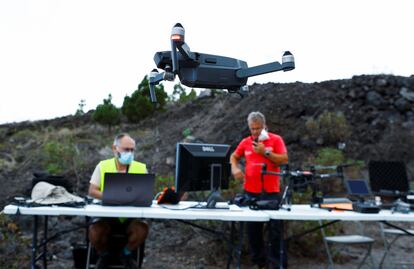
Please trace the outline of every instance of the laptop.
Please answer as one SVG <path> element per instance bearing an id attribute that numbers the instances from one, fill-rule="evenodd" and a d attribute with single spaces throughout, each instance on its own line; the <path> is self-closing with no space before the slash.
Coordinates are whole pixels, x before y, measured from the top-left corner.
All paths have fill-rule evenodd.
<path id="1" fill-rule="evenodd" d="M 346 180 L 346 184 L 348 191 L 348 195 L 358 197 L 358 201 L 353 203 L 353 210 L 360 213 L 377 213 L 380 211 L 380 207 L 376 204 L 375 200 L 371 200 L 371 192 L 369 187 L 366 181 L 362 179 L 355 179 L 351 180 Z"/>
<path id="2" fill-rule="evenodd" d="M 103 194 L 102 203 L 104 205 L 132 206 L 147 207 L 152 205 L 155 178 L 155 174 L 143 174 L 109 173 L 105 173 L 105 186 Z"/>
<path id="3" fill-rule="evenodd" d="M 356 196 L 362 198 L 369 198 L 367 197 L 371 196 L 371 192 L 366 181 L 363 179 L 353 179 L 351 180 L 347 180 L 345 181 L 347 189 L 349 195 Z"/>

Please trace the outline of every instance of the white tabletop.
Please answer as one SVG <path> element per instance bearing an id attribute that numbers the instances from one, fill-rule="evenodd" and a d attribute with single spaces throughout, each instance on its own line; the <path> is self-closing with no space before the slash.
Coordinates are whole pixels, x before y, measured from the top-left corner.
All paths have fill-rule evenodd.
<path id="1" fill-rule="evenodd" d="M 161 207 L 155 203 L 150 207 L 115 206 L 105 206 L 93 204 L 87 205 L 83 208 L 76 208 L 57 206 L 28 207 L 12 205 L 7 205 L 4 209 L 4 214 L 17 214 L 17 210 L 21 215 L 43 215 L 54 216 L 63 215 L 101 217 L 117 217 L 140 218 L 167 219 L 198 220 L 211 220 L 234 221 L 269 221 L 269 215 L 261 211 L 254 211 L 247 208 L 243 208 L 233 205 L 228 209 L 191 209 L 190 206 L 197 204 L 197 202 L 189 202 L 183 201 L 176 205 L 165 205 L 165 207 Z"/>
<path id="2" fill-rule="evenodd" d="M 271 219 L 296 220 L 331 220 L 354 221 L 414 221 L 414 213 L 405 214 L 399 213 L 393 213 L 389 210 L 382 210 L 378 213 L 371 214 L 367 213 L 361 213 L 350 211 L 339 211 L 335 210 L 329 211 L 325 209 L 318 208 L 307 205 L 291 205 L 291 211 L 289 211 L 282 209 L 275 211 L 262 211 L 267 213 Z"/>
<path id="3" fill-rule="evenodd" d="M 85 208 L 64 207 L 60 206 L 55 206 L 29 207 L 12 205 L 8 205 L 3 210 L 4 214 L 9 214 L 13 215 L 18 213 L 24 215 L 41 215 L 56 216 L 61 215 L 74 216 L 78 215 L 83 216 L 85 215 Z"/>
<path id="4" fill-rule="evenodd" d="M 18 209 L 20 214 L 27 215 L 42 215 L 55 216 L 59 215 L 101 217 L 117 217 L 140 218 L 165 219 L 200 220 L 244 221 L 267 221 L 271 219 L 296 220 L 331 220 L 354 221 L 414 221 L 414 213 L 405 214 L 399 213 L 393 213 L 388 210 L 382 210 L 378 213 L 374 214 L 365 214 L 349 211 L 330 211 L 323 209 L 310 207 L 309 205 L 291 205 L 291 212 L 283 209 L 275 211 L 266 210 L 260 211 L 250 210 L 249 208 L 233 206 L 228 209 L 190 209 L 189 207 L 197 202 L 190 202 L 182 201 L 177 205 L 164 205 L 166 208 L 160 206 L 155 203 L 150 207 L 112 206 L 93 205 L 88 205 L 83 208 L 78 208 L 55 206 L 29 207 L 25 207 L 13 205 L 9 205 L 4 208 L 4 214 L 16 214 Z"/>
<path id="5" fill-rule="evenodd" d="M 150 208 L 142 208 L 143 218 L 170 219 L 200 220 L 211 220 L 234 221 L 269 221 L 269 215 L 264 212 L 251 210 L 248 208 L 241 208 L 235 205 L 231 205 L 229 209 L 195 209 L 175 210 L 182 208 L 187 208 L 192 205 L 194 205 L 194 202 L 180 202 L 179 206 L 165 205 L 163 208 L 158 205 L 154 205 Z"/>

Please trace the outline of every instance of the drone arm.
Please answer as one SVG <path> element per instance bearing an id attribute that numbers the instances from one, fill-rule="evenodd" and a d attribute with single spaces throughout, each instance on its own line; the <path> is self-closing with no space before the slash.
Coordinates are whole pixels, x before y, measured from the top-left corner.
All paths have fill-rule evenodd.
<path id="1" fill-rule="evenodd" d="M 174 74 L 170 72 L 166 72 L 158 73 L 158 71 L 157 69 L 153 69 L 149 75 L 149 82 L 150 94 L 151 102 L 156 103 L 157 103 L 157 100 L 155 92 L 155 85 L 158 85 L 160 81 L 166 80 L 173 81 L 175 77 L 175 75 Z"/>
<path id="2" fill-rule="evenodd" d="M 190 50 L 189 46 L 184 42 L 181 44 L 177 44 L 177 47 L 182 56 L 187 60 L 192 60 L 194 61 L 195 59 L 193 54 Z"/>
<path id="3" fill-rule="evenodd" d="M 185 31 L 183 27 L 180 23 L 178 23 L 174 25 L 174 26 L 171 33 L 171 59 L 173 68 L 172 72 L 177 75 L 179 67 L 177 49 L 186 61 L 195 61 L 195 58 L 189 47 L 185 42 Z"/>
<path id="4" fill-rule="evenodd" d="M 157 104 L 157 100 L 155 92 L 155 85 L 153 84 L 149 84 L 150 90 L 150 98 L 151 102 L 155 104 L 156 102 Z"/>
<path id="5" fill-rule="evenodd" d="M 160 84 L 158 83 L 164 79 L 164 73 L 157 73 L 159 72 L 155 69 L 153 70 L 152 70 L 149 76 L 149 82 L 150 94 L 150 98 L 152 103 L 157 103 L 157 100 L 155 92 L 155 85 Z"/>
<path id="6" fill-rule="evenodd" d="M 253 67 L 240 69 L 236 72 L 236 76 L 239 78 L 245 78 L 254 76 L 282 70 L 282 65 L 278 62 L 272 62 L 274 63 L 270 63 L 257 66 Z"/>
<path id="7" fill-rule="evenodd" d="M 294 58 L 292 54 L 288 51 L 285 51 L 282 57 L 282 65 L 278 62 L 274 62 L 253 67 L 249 68 L 245 68 L 241 69 L 236 72 L 236 76 L 239 78 L 245 78 L 268 73 L 273 72 L 282 71 L 280 70 L 286 71 L 290 71 L 294 69 L 295 67 Z"/>
<path id="8" fill-rule="evenodd" d="M 172 71 L 175 74 L 179 73 L 178 72 L 179 67 L 178 65 L 178 61 L 177 48 L 176 44 L 174 40 L 171 40 L 171 53 Z"/>

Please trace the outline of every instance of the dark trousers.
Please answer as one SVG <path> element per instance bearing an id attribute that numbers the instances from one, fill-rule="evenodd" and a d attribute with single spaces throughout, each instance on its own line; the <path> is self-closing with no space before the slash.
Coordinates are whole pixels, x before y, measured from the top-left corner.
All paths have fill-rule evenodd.
<path id="1" fill-rule="evenodd" d="M 257 265 L 261 266 L 265 266 L 266 264 L 272 268 L 279 268 L 280 254 L 280 242 L 282 229 L 281 228 L 282 223 L 278 220 L 272 220 L 267 223 L 267 241 L 266 246 L 264 240 L 264 222 L 247 222 L 247 229 L 249 244 L 250 251 L 252 258 L 252 262 Z M 263 200 L 275 200 L 280 201 L 280 197 L 279 193 L 268 193 L 258 194 L 247 192 L 245 193 L 252 198 Z"/>

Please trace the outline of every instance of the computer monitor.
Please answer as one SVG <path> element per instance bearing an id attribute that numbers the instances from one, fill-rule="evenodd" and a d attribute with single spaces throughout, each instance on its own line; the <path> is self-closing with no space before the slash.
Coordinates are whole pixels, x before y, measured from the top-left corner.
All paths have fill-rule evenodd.
<path id="1" fill-rule="evenodd" d="M 400 161 L 369 161 L 369 177 L 371 189 L 374 193 L 379 194 L 385 194 L 398 195 L 409 191 L 409 184 L 406 169 L 404 162 Z"/>
<path id="2" fill-rule="evenodd" d="M 230 146 L 222 144 L 207 144 L 185 143 L 177 143 L 176 148 L 176 163 L 175 186 L 177 192 L 180 193 L 191 191 L 203 191 L 223 189 L 227 189 L 229 184 L 230 168 Z"/>

